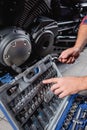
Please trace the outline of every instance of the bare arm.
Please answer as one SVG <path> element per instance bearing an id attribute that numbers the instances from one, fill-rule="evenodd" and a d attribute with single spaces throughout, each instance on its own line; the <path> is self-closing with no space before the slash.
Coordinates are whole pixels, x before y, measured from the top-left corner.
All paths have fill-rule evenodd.
<path id="1" fill-rule="evenodd" d="M 79 28 L 77 39 L 74 47 L 77 48 L 81 49 L 79 50 L 81 51 L 87 43 L 87 24 L 81 24 Z"/>
<path id="2" fill-rule="evenodd" d="M 61 53 L 61 54 L 58 59 L 60 62 L 65 63 L 69 63 L 67 64 L 71 63 L 75 62 L 75 61 L 78 57 L 80 53 L 83 49 L 84 47 L 87 43 L 87 24 L 81 24 L 79 28 L 77 39 L 75 44 L 74 47 L 67 49 Z"/>

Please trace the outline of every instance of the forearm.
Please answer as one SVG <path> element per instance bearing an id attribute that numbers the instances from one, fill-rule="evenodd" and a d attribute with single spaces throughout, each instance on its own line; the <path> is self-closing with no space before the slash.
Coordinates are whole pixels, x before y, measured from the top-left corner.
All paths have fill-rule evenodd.
<path id="1" fill-rule="evenodd" d="M 77 39 L 74 47 L 79 49 L 81 52 L 82 50 L 87 43 L 87 24 L 81 24 L 79 28 Z"/>

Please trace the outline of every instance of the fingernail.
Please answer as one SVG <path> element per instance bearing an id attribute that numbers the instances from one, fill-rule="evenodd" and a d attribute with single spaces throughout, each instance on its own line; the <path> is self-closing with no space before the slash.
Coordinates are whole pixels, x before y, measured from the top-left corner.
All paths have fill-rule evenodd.
<path id="1" fill-rule="evenodd" d="M 41 81 L 44 83 L 45 83 L 45 80 Z"/>

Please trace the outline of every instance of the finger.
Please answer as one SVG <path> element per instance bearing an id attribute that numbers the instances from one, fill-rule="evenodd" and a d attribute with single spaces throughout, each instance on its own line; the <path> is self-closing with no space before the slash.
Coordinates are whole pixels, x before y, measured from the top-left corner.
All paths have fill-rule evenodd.
<path id="1" fill-rule="evenodd" d="M 51 83 L 55 83 L 58 82 L 58 78 L 52 78 L 48 79 L 41 81 L 45 84 Z"/>
<path id="2" fill-rule="evenodd" d="M 66 64 L 72 63 L 73 57 L 69 57 L 69 58 L 66 63 L 68 63 Z"/>
<path id="3" fill-rule="evenodd" d="M 71 61 L 73 64 L 75 62 L 75 58 L 73 57 Z"/>
<path id="4" fill-rule="evenodd" d="M 79 54 L 75 56 L 75 58 L 76 60 L 79 56 Z"/>
<path id="5" fill-rule="evenodd" d="M 64 63 L 68 62 L 67 61 L 67 59 L 62 58 L 58 60 L 61 62 Z"/>
<path id="6" fill-rule="evenodd" d="M 59 89 L 56 89 L 54 92 L 55 95 L 58 95 L 62 93 L 62 91 L 59 87 Z"/>
<path id="7" fill-rule="evenodd" d="M 59 94 L 59 98 L 63 98 L 70 95 L 69 94 L 67 91 L 63 91 L 63 92 Z"/>
<path id="8" fill-rule="evenodd" d="M 58 61 L 62 62 L 62 58 L 58 58 Z"/>
<path id="9" fill-rule="evenodd" d="M 58 82 L 57 84 L 52 85 L 51 89 L 50 87 L 51 91 L 54 91 L 59 88 Z"/>

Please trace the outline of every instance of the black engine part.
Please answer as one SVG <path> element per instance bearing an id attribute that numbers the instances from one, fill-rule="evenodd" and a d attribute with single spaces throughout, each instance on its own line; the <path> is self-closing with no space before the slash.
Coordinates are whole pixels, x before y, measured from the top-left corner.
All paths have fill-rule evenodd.
<path id="1" fill-rule="evenodd" d="M 52 14 L 52 18 L 58 21 L 62 20 L 60 21 L 72 20 L 76 18 L 77 17 L 79 17 L 79 11 L 78 6 L 77 6 L 80 1 L 78 0 L 60 0 L 62 1 L 58 0 L 51 0 L 51 8 L 52 12 L 51 10 Z"/>
<path id="2" fill-rule="evenodd" d="M 40 56 L 41 58 L 41 56 L 45 56 L 53 51 L 52 49 L 53 47 L 55 38 L 58 34 L 58 23 L 55 21 L 51 19 L 44 17 L 42 17 L 37 20 L 38 24 L 38 26 L 32 30 L 32 36 L 34 43 L 34 47 L 36 54 Z"/>
<path id="3" fill-rule="evenodd" d="M 20 0 L 22 1 L 16 0 L 1 0 L 0 3 L 0 25 L 5 27 L 10 26 L 15 26 L 20 27 L 24 29 L 27 29 L 32 22 L 33 24 L 34 19 L 43 14 L 47 13 L 48 11 L 49 10 L 47 5 L 44 0 Z"/>

